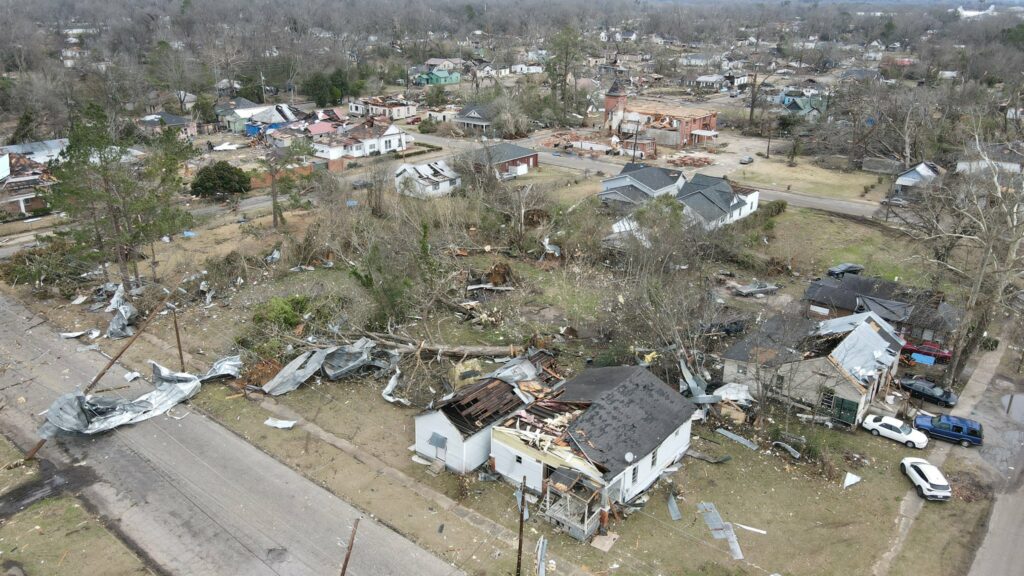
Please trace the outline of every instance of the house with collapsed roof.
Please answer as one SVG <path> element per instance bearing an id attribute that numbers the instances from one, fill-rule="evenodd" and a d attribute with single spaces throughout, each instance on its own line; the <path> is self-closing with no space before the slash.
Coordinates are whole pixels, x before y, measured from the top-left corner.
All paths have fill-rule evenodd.
<path id="1" fill-rule="evenodd" d="M 424 198 L 438 197 L 447 195 L 460 186 L 461 182 L 459 174 L 449 167 L 444 160 L 419 165 L 403 164 L 396 170 L 395 177 L 396 188 L 399 193 Z"/>
<path id="2" fill-rule="evenodd" d="M 804 294 L 804 300 L 808 303 L 807 316 L 819 318 L 844 316 L 872 311 L 896 329 L 898 335 L 905 340 L 920 342 L 927 341 L 942 344 L 949 341 L 959 324 L 960 313 L 956 307 L 948 303 L 942 293 L 925 290 L 881 278 L 857 274 L 843 274 L 839 278 L 831 277 L 820 278 L 811 281 Z"/>
<path id="3" fill-rule="evenodd" d="M 491 429 L 511 415 L 550 393 L 553 387 L 561 381 L 553 369 L 554 357 L 546 351 L 534 351 L 526 356 L 514 359 L 495 371 L 476 379 L 473 383 L 457 390 L 451 396 L 415 417 L 415 452 L 428 460 L 442 462 L 447 469 L 460 474 L 470 472 L 487 462 L 491 449 Z"/>
<path id="4" fill-rule="evenodd" d="M 878 393 L 890 385 L 898 365 L 900 352 L 905 343 L 894 328 L 876 313 L 868 312 L 816 322 L 810 319 L 781 315 L 770 318 L 722 354 L 723 382 L 743 384 L 766 390 L 771 397 L 792 403 L 850 426 L 859 425 Z"/>
<path id="5" fill-rule="evenodd" d="M 698 173 L 684 183 L 675 198 L 684 206 L 684 213 L 708 231 L 737 221 L 748 216 L 757 210 L 759 201 L 759 191 L 752 188 L 740 186 L 724 178 L 710 176 Z"/>
<path id="6" fill-rule="evenodd" d="M 717 111 L 668 104 L 661 101 L 636 99 L 629 103 L 627 90 L 620 80 L 616 80 L 605 94 L 604 129 L 615 134 L 635 134 L 642 133 L 652 138 L 660 145 L 679 148 L 709 142 L 717 138 Z"/>
<path id="7" fill-rule="evenodd" d="M 578 539 L 587 540 L 606 524 L 612 507 L 625 506 L 635 501 L 672 465 L 680 460 L 690 446 L 691 419 L 697 407 L 677 391 L 641 366 L 618 366 L 589 369 L 563 384 L 560 390 L 521 409 L 491 429 L 490 465 L 494 471 L 513 484 L 525 483 L 526 489 L 542 497 L 541 512 L 548 521 Z"/>
<path id="8" fill-rule="evenodd" d="M 17 154 L 23 156 L 29 160 L 41 164 L 46 164 L 52 161 L 56 162 L 60 160 L 60 156 L 70 143 L 67 138 L 50 140 L 0 146 L 0 154 Z"/>
<path id="9" fill-rule="evenodd" d="M 598 197 L 605 206 L 628 210 L 632 209 L 655 197 L 680 193 L 687 181 L 681 170 L 652 166 L 640 163 L 630 163 L 625 165 L 618 175 L 602 180 L 602 191 L 598 193 Z"/>
<path id="10" fill-rule="evenodd" d="M 395 124 L 378 122 L 371 118 L 365 122 L 351 126 L 343 126 L 337 131 L 312 142 L 314 156 L 330 160 L 334 160 L 345 157 L 356 158 L 385 154 L 405 150 L 411 140 L 405 132 Z"/>
<path id="11" fill-rule="evenodd" d="M 29 215 L 36 211 L 45 209 L 47 205 L 41 194 L 57 181 L 50 174 L 46 166 L 23 155 L 12 153 L 2 153 L 0 157 L 0 210 L 9 215 Z"/>
<path id="12" fill-rule="evenodd" d="M 214 110 L 220 125 L 231 132 L 240 133 L 245 132 L 245 125 L 252 116 L 269 108 L 271 106 L 258 104 L 242 97 L 238 97 L 228 101 L 219 103 L 214 106 Z"/>

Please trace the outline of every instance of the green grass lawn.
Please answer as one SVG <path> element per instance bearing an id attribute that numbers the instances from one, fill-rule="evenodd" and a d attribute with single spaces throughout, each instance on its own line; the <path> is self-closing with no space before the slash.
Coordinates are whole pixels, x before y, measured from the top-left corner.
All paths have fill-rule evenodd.
<path id="1" fill-rule="evenodd" d="M 889 180 L 885 177 L 879 184 L 879 175 L 862 172 L 846 172 L 825 169 L 814 165 L 809 159 L 804 158 L 798 159 L 798 166 L 790 167 L 786 158 L 774 155 L 771 159 L 757 158 L 753 164 L 742 166 L 730 175 L 732 179 L 747 184 L 767 186 L 778 189 L 791 189 L 796 192 L 825 197 L 878 201 L 885 196 L 889 188 Z M 867 195 L 863 194 L 865 186 L 872 187 Z"/>

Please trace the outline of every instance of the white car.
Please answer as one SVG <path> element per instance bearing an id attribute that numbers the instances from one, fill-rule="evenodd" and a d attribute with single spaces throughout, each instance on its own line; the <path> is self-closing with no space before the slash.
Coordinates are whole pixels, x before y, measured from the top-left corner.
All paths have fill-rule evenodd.
<path id="1" fill-rule="evenodd" d="M 923 449 L 928 445 L 928 438 L 926 434 L 895 418 L 885 416 L 867 415 L 861 426 L 876 436 L 883 436 L 901 443 L 908 447 Z"/>
<path id="2" fill-rule="evenodd" d="M 901 460 L 900 471 L 907 476 L 914 485 L 919 496 L 928 500 L 947 501 L 951 499 L 952 493 L 949 483 L 939 469 L 924 459 L 913 457 L 908 457 Z"/>

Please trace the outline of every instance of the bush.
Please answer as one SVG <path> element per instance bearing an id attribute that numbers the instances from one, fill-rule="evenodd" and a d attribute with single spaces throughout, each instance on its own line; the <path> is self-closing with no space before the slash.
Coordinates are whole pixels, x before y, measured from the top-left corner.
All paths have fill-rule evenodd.
<path id="1" fill-rule="evenodd" d="M 994 351 L 998 349 L 1000 342 L 999 338 L 988 337 L 984 337 L 981 341 L 979 345 L 980 349 L 984 351 Z"/>
<path id="2" fill-rule="evenodd" d="M 429 134 L 433 133 L 437 131 L 437 123 L 430 118 L 426 118 L 419 123 L 418 129 L 421 134 Z"/>
<path id="3" fill-rule="evenodd" d="M 760 205 L 758 212 L 759 212 L 770 218 L 780 215 L 785 212 L 788 206 L 787 202 L 784 200 L 775 200 Z"/>
<path id="4" fill-rule="evenodd" d="M 191 186 L 192 193 L 197 196 L 204 197 L 217 196 L 227 194 L 240 194 L 250 191 L 250 178 L 243 170 L 232 165 L 225 161 L 218 161 L 199 170 Z"/>
<path id="5" fill-rule="evenodd" d="M 307 296 L 296 295 L 285 298 L 276 296 L 257 307 L 253 315 L 253 323 L 261 328 L 293 329 L 301 323 L 304 315 L 309 309 L 310 302 Z"/>

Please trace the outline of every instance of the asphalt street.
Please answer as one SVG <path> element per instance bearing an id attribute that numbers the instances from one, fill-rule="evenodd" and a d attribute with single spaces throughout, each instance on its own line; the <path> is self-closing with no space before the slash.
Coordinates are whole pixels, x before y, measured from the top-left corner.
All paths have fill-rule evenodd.
<path id="1" fill-rule="evenodd" d="M 353 523 L 362 513 L 190 407 L 180 405 L 166 415 L 95 437 L 52 439 L 39 454 L 60 468 L 86 466 L 96 479 L 81 495 L 162 573 L 186 575 L 319 575 L 338 574 Z M 108 360 L 95 351 L 76 352 L 82 342 L 60 339 L 57 330 L 12 299 L 0 295 L 0 314 L 5 328 L 0 335 L 0 402 L 7 404 L 0 416 L 1 431 L 24 447 L 36 442 L 35 429 L 53 399 L 88 382 Z M 439 576 L 462 573 L 373 519 L 361 519 L 348 572 L 356 576 L 411 575 Z M 100 385 L 123 386 L 125 370 L 116 365 Z M 149 389 L 149 384 L 137 379 L 129 389 L 116 392 L 130 398 Z"/>

